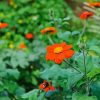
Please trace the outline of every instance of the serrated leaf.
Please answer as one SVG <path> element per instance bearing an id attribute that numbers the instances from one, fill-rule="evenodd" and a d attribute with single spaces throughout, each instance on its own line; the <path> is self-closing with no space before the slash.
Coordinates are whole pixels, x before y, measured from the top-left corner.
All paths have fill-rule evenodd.
<path id="1" fill-rule="evenodd" d="M 100 80 L 97 81 L 92 83 L 91 86 L 91 90 L 94 96 L 95 95 L 98 99 L 99 100 L 100 100 Z"/>
<path id="2" fill-rule="evenodd" d="M 94 96 L 89 96 L 82 94 L 78 93 L 74 93 L 72 96 L 72 100 L 96 100 L 98 99 Z"/>
<path id="3" fill-rule="evenodd" d="M 2 97 L 1 95 L 0 100 L 12 100 L 8 97 Z"/>
<path id="4" fill-rule="evenodd" d="M 35 89 L 31 91 L 22 95 L 23 100 L 24 99 L 33 100 L 38 100 L 38 94 L 39 90 L 37 89 Z"/>
<path id="5" fill-rule="evenodd" d="M 99 54 L 100 57 L 100 50 L 99 46 L 92 46 L 88 49 L 94 51 L 98 54 Z"/>
<path id="6" fill-rule="evenodd" d="M 78 31 L 74 31 L 73 30 L 72 35 L 76 35 L 81 33 Z"/>
<path id="7" fill-rule="evenodd" d="M 58 38 L 63 40 L 68 41 L 70 36 L 71 36 L 71 32 L 69 31 L 65 31 L 67 32 L 57 34 Z"/>
<path id="8" fill-rule="evenodd" d="M 19 73 L 20 74 L 18 70 L 16 69 L 6 69 L 7 76 L 8 75 L 14 77 L 16 79 L 20 78 L 19 77 Z"/>
<path id="9" fill-rule="evenodd" d="M 100 74 L 100 68 L 94 68 L 86 75 L 90 78 L 91 78 L 98 74 Z"/>
<path id="10" fill-rule="evenodd" d="M 47 80 L 51 79 L 52 80 L 56 80 L 60 78 L 62 78 L 68 80 L 68 87 L 74 84 L 78 81 L 83 77 L 83 74 L 76 71 L 77 70 L 69 69 L 65 69 L 61 68 L 57 65 L 53 65 L 51 68 L 47 69 L 42 72 L 41 71 L 41 76 L 42 78 Z"/>

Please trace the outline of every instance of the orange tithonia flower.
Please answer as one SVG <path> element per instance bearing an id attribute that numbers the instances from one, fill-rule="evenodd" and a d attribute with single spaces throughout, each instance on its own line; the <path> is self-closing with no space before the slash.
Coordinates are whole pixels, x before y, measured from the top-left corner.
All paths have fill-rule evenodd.
<path id="1" fill-rule="evenodd" d="M 90 3 L 90 6 L 93 7 L 100 7 L 100 2 L 96 2 L 94 3 Z"/>
<path id="2" fill-rule="evenodd" d="M 51 60 L 58 64 L 59 64 L 66 58 L 71 58 L 74 54 L 74 50 L 71 50 L 72 46 L 73 45 L 68 45 L 64 42 L 60 44 L 55 44 L 51 46 L 48 46 L 47 49 L 46 60 Z"/>
<path id="3" fill-rule="evenodd" d="M 56 27 L 49 27 L 47 28 L 46 28 L 42 30 L 41 31 L 42 34 L 48 33 L 53 34 L 54 34 L 58 31 L 54 28 Z"/>
<path id="4" fill-rule="evenodd" d="M 1 23 L 0 21 L 0 28 L 6 28 L 8 25 L 8 23 Z"/>
<path id="5" fill-rule="evenodd" d="M 94 15 L 92 14 L 94 13 L 86 11 L 84 12 L 80 15 L 80 19 L 86 19 Z"/>
<path id="6" fill-rule="evenodd" d="M 28 33 L 24 36 L 28 39 L 33 39 L 33 34 L 32 33 Z"/>
<path id="7" fill-rule="evenodd" d="M 23 43 L 21 43 L 19 47 L 21 49 L 25 49 L 26 47 L 27 46 Z"/>
<path id="8" fill-rule="evenodd" d="M 47 82 L 45 79 L 44 82 L 39 85 L 39 89 L 44 90 L 46 92 L 50 91 L 50 90 L 54 91 L 55 89 L 55 87 L 51 85 L 53 84 L 51 82 Z"/>

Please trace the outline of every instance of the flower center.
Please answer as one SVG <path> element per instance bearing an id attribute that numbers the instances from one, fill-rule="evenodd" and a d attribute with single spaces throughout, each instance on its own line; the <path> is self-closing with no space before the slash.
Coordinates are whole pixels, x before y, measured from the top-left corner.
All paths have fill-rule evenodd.
<path id="1" fill-rule="evenodd" d="M 61 53 L 63 51 L 63 47 L 57 47 L 54 49 L 54 53 Z"/>

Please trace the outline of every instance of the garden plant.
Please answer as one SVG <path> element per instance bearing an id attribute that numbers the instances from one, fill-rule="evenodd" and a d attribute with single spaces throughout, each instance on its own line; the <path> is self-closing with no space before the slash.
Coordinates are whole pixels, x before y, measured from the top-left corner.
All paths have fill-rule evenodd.
<path id="1" fill-rule="evenodd" d="M 100 0 L 77 0 L 76 1 L 72 0 L 0 0 L 0 100 L 100 100 Z"/>

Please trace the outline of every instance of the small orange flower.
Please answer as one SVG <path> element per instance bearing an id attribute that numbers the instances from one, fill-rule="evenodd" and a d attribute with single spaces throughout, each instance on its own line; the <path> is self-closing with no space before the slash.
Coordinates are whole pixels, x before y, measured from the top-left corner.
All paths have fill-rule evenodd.
<path id="1" fill-rule="evenodd" d="M 2 28 L 6 28 L 8 25 L 8 23 L 1 23 L 0 21 L 0 30 Z"/>
<path id="2" fill-rule="evenodd" d="M 33 34 L 32 33 L 28 33 L 24 36 L 28 39 L 33 39 Z"/>
<path id="3" fill-rule="evenodd" d="M 54 28 L 56 27 L 49 27 L 47 28 L 46 28 L 42 30 L 41 31 L 42 34 L 48 33 L 53 34 L 54 34 L 58 31 Z"/>
<path id="4" fill-rule="evenodd" d="M 45 79 L 44 82 L 39 85 L 39 89 L 44 90 L 46 92 L 50 91 L 50 90 L 54 91 L 56 89 L 52 86 L 51 82 L 47 82 Z"/>
<path id="5" fill-rule="evenodd" d="M 58 64 L 59 64 L 66 58 L 71 58 L 74 54 L 74 50 L 71 50 L 72 46 L 73 45 L 68 45 L 64 42 L 60 44 L 55 44 L 51 46 L 48 46 L 47 49 L 46 60 L 51 60 Z"/>
<path id="6" fill-rule="evenodd" d="M 49 86 L 43 90 L 46 92 L 47 92 L 51 90 L 54 91 L 56 89 L 52 86 Z"/>
<path id="7" fill-rule="evenodd" d="M 19 47 L 21 49 L 25 49 L 26 47 L 27 46 L 23 43 L 21 43 Z"/>
<path id="8" fill-rule="evenodd" d="M 84 12 L 80 15 L 80 19 L 86 19 L 94 15 L 92 14 L 94 13 L 86 11 Z"/>
<path id="9" fill-rule="evenodd" d="M 94 3 L 90 3 L 90 6 L 93 7 L 100 7 L 100 2 L 96 2 Z"/>

